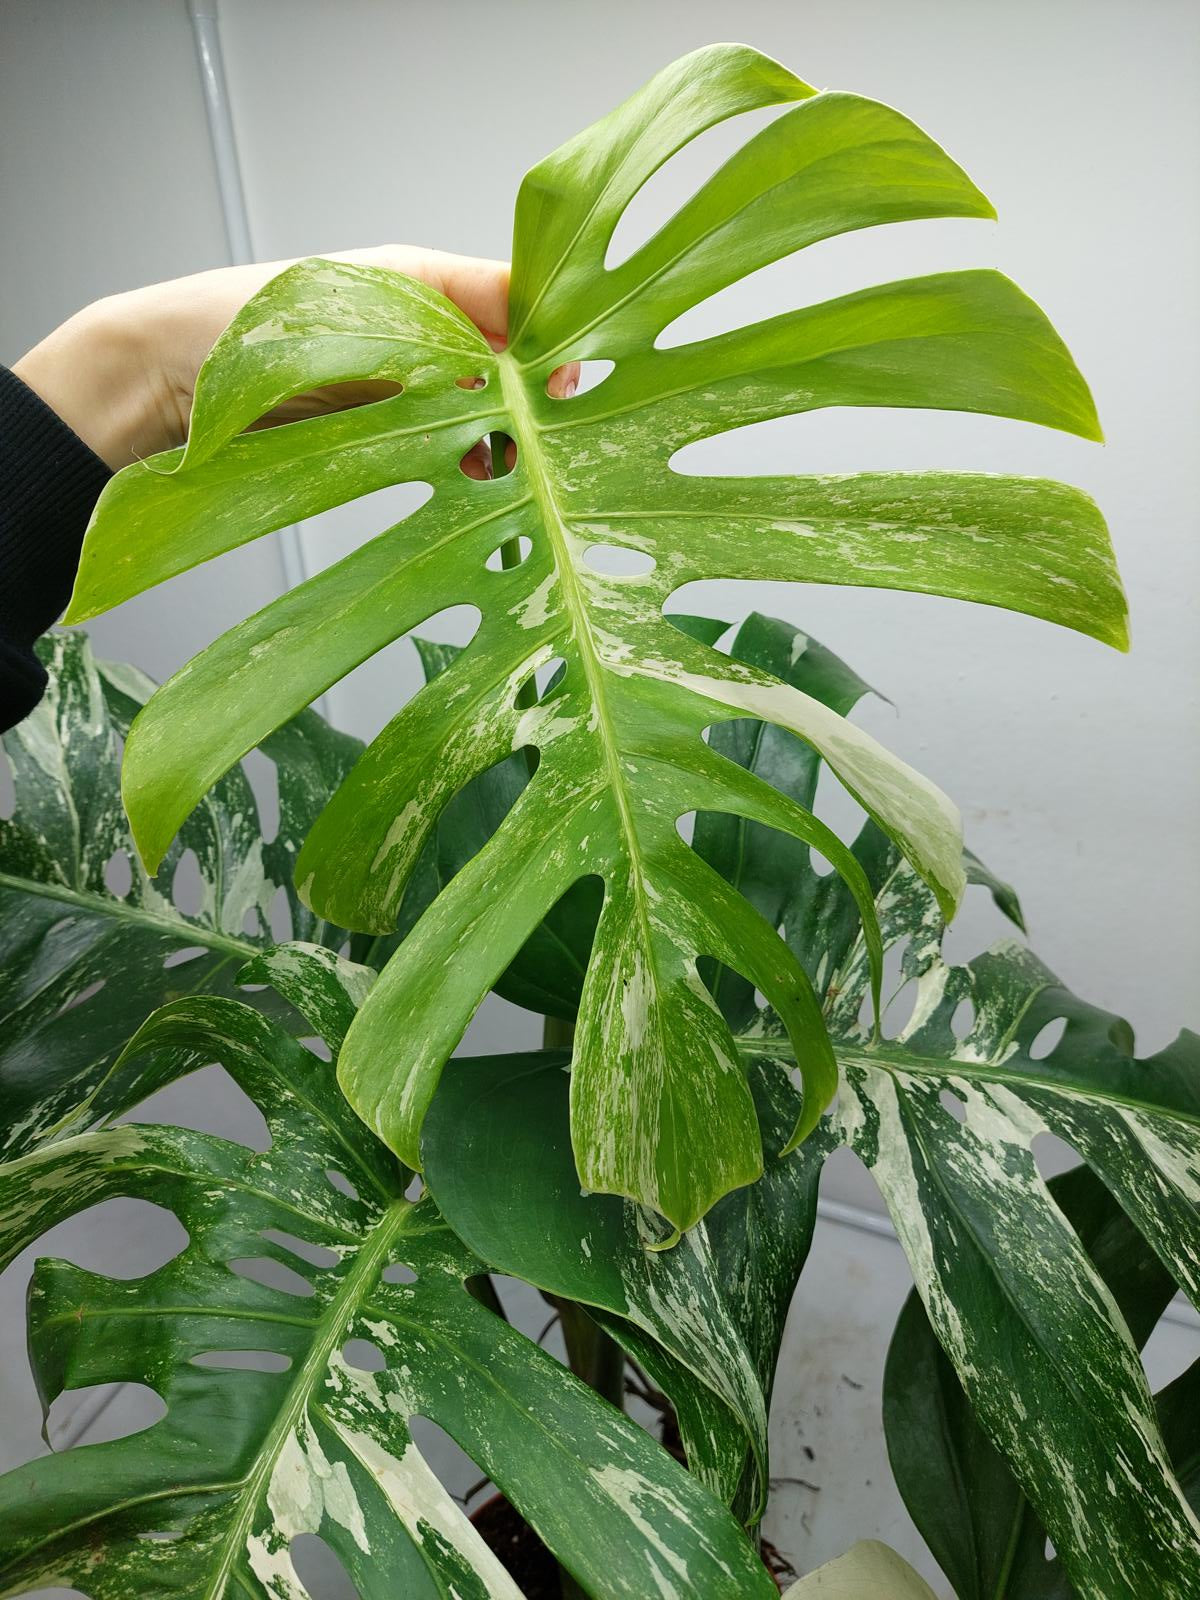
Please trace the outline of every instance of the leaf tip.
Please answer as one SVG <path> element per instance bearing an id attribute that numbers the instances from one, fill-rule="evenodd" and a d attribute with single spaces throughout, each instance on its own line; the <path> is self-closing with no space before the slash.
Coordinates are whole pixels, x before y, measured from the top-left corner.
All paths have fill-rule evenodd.
<path id="1" fill-rule="evenodd" d="M 658 1241 L 644 1241 L 644 1247 L 647 1252 L 657 1254 L 674 1248 L 682 1240 L 683 1230 L 678 1226 L 673 1226 L 671 1233 L 665 1239 Z"/>

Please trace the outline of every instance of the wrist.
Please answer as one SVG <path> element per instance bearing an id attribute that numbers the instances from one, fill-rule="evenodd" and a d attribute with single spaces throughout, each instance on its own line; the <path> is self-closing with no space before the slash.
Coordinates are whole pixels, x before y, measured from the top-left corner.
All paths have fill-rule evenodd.
<path id="1" fill-rule="evenodd" d="M 135 304 L 142 295 L 115 295 L 88 306 L 61 325 L 14 366 L 13 370 L 113 471 L 177 442 L 182 428 L 170 394 L 151 355 L 156 343 L 148 324 L 157 314 L 153 306 Z"/>

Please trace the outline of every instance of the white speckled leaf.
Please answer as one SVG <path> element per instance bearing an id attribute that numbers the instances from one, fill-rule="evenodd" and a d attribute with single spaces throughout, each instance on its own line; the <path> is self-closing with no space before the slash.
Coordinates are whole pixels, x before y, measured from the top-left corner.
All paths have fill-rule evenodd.
<path id="1" fill-rule="evenodd" d="M 445 606 L 473 604 L 483 617 L 473 642 L 375 740 L 313 830 L 298 865 L 301 893 L 324 917 L 386 934 L 437 814 L 476 774 L 522 748 L 538 752 L 537 771 L 492 839 L 451 881 L 400 948 L 349 1032 L 341 1080 L 364 1119 L 411 1164 L 439 1073 L 482 998 L 553 906 L 582 878 L 603 880 L 605 899 L 579 1013 L 572 1093 L 573 1148 L 584 1186 L 631 1197 L 684 1228 L 762 1169 L 758 1125 L 728 1027 L 697 975 L 697 961 L 719 959 L 767 995 L 789 1029 L 806 1090 L 795 1139 L 813 1129 L 837 1077 L 810 984 L 786 946 L 682 844 L 675 822 L 695 809 L 749 817 L 817 846 L 860 892 L 856 863 L 811 815 L 707 750 L 706 727 L 759 716 L 808 740 L 914 863 L 950 914 L 963 886 L 957 812 L 934 787 L 820 703 L 748 664 L 733 664 L 664 621 L 663 600 L 690 579 L 731 576 L 908 587 L 1017 608 L 1124 644 L 1124 605 L 1103 521 L 1084 494 L 1040 481 L 946 474 L 745 480 L 678 475 L 670 458 L 689 443 L 761 420 L 827 406 L 898 406 L 986 411 L 1099 437 L 1089 391 L 1043 314 L 1000 274 L 970 271 L 882 285 L 705 341 L 660 349 L 659 336 L 680 313 L 760 267 L 821 238 L 919 216 L 992 216 L 990 204 L 936 144 L 895 111 L 849 94 L 820 94 L 753 49 L 720 44 L 687 56 L 528 173 L 517 201 L 509 343 L 499 355 L 455 308 L 425 286 L 380 270 L 310 260 L 283 273 L 238 315 L 200 374 L 187 449 L 125 471 L 107 490 L 86 543 L 70 616 L 80 620 L 183 569 L 311 513 L 396 482 L 429 482 L 434 495 L 420 510 L 226 634 L 164 686 L 130 733 L 123 788 L 140 850 L 155 862 L 201 795 L 247 748 L 370 655 Z M 627 202 L 666 159 L 706 128 L 741 111 L 792 102 L 627 261 L 608 271 L 604 252 Z M 281 399 L 321 384 L 369 377 L 402 383 L 403 393 L 357 410 L 247 434 Z M 483 484 L 464 477 L 458 459 L 488 433 L 516 441 L 516 470 Z M 616 363 L 606 381 L 569 401 L 549 397 L 546 381 L 561 362 L 593 356 Z M 593 545 L 615 546 L 646 571 L 614 577 L 588 563 Z M 566 667 L 554 690 L 531 706 L 522 686 L 557 657 Z M 503 543 L 510 563 L 485 565 Z"/>
<path id="2" fill-rule="evenodd" d="M 418 1414 L 442 1426 L 516 1504 L 587 1593 L 603 1600 L 692 1600 L 697 1594 L 770 1598 L 775 1589 L 730 1513 L 642 1431 L 475 1299 L 464 1284 L 482 1265 L 454 1236 L 429 1199 L 404 1198 L 410 1175 L 363 1127 L 339 1094 L 332 1068 L 244 1003 L 205 995 L 164 1006 L 142 1028 L 117 1069 L 113 1114 L 133 1105 L 150 1088 L 215 1059 L 262 1108 L 273 1141 L 265 1154 L 189 1129 L 121 1124 L 56 1143 L 0 1169 L 0 1263 L 59 1221 L 113 1195 L 144 1197 L 177 1213 L 189 1241 L 171 1262 L 142 1278 L 115 1281 L 53 1259 L 37 1263 L 30 1300 L 30 1354 L 46 1404 L 67 1388 L 121 1381 L 149 1384 L 167 1404 L 164 1418 L 136 1435 L 40 1458 L 0 1479 L 0 1593 L 61 1584 L 104 1600 L 176 1595 L 192 1600 L 306 1600 L 290 1547 L 297 1535 L 318 1534 L 335 1551 L 362 1600 L 519 1600 L 520 1591 L 416 1451 L 407 1423 Z M 352 971 L 319 1008 L 336 1019 L 356 981 Z M 304 1280 L 273 1287 L 262 1265 L 276 1262 Z M 302 978 L 311 998 L 323 960 L 317 957 Z"/>
<path id="3" fill-rule="evenodd" d="M 938 953 L 943 925 L 929 893 L 873 829 L 859 843 L 876 889 L 886 943 L 908 940 L 903 975 L 918 982 L 913 1015 L 897 1039 L 872 1043 L 858 1019 L 865 995 L 865 953 L 854 937 L 828 973 L 825 1003 L 843 1081 L 832 1129 L 863 1159 L 881 1189 L 930 1320 L 986 1433 L 1005 1458 L 1041 1518 L 1075 1586 L 1089 1600 L 1193 1599 L 1200 1591 L 1200 1528 L 1171 1470 L 1135 1344 L 1103 1281 L 1037 1172 L 1030 1142 L 1046 1129 L 1068 1140 L 1102 1178 L 1178 1282 L 1196 1299 L 1195 1263 L 1200 1257 L 1200 1042 L 1188 1033 L 1153 1059 L 1135 1060 L 1128 1026 L 1071 996 L 1026 948 L 1007 942 L 963 967 L 946 967 Z M 1060 1016 L 1068 1019 L 1063 1040 L 1042 1060 L 1029 1055 L 1039 1031 Z M 743 1050 L 779 1053 L 766 1037 L 779 1026 L 764 1014 L 741 1039 Z M 970 1030 L 956 1039 L 950 1020 L 963 999 L 975 1008 Z"/>
<path id="4" fill-rule="evenodd" d="M 156 1006 L 179 995 L 199 991 L 235 993 L 238 969 L 269 944 L 271 905 L 282 889 L 288 895 L 290 928 L 297 939 L 342 940 L 342 930 L 317 921 L 295 896 L 292 882 L 295 851 L 312 821 L 362 748 L 358 741 L 330 729 L 309 710 L 266 742 L 279 774 L 279 827 L 273 840 L 264 843 L 255 797 L 240 766 L 226 774 L 189 818 L 155 878 L 145 874 L 120 803 L 119 779 L 122 737 L 155 686 L 128 667 L 94 661 L 85 635 L 53 633 L 38 645 L 50 676 L 47 694 L 32 715 L 0 739 L 13 779 L 14 813 L 0 820 L 0 1156 L 10 1158 L 30 1150 L 56 1128 L 69 1127 L 137 1026 Z M 194 852 L 198 908 L 183 913 L 171 893 L 187 851 Z M 128 887 L 118 894 L 105 881 L 110 861 L 128 872 Z M 262 992 L 255 1003 L 282 1014 L 274 993 Z"/>
<path id="5" fill-rule="evenodd" d="M 835 876 L 815 873 L 806 853 L 741 820 L 708 817 L 697 822 L 695 845 L 783 931 L 821 996 L 842 1079 L 836 1108 L 824 1124 L 859 1153 L 880 1186 L 932 1325 L 981 1424 L 1032 1502 L 1078 1592 L 1090 1600 L 1193 1599 L 1200 1591 L 1200 1529 L 1171 1469 L 1133 1338 L 1088 1251 L 1038 1174 L 1030 1142 L 1046 1129 L 1069 1141 L 1111 1193 L 1175 1282 L 1200 1300 L 1200 1040 L 1186 1032 L 1155 1057 L 1139 1061 L 1129 1025 L 1073 996 L 1027 948 L 1010 940 L 961 967 L 941 960 L 944 920 L 933 896 L 878 828 L 868 822 L 853 847 L 871 884 L 885 946 L 903 951 L 894 1009 L 885 1006 L 883 1039 L 873 1040 L 868 1001 L 870 969 L 856 905 Z M 791 625 L 754 616 L 739 631 L 732 648 L 847 710 L 866 688 L 845 665 Z M 797 740 L 747 723 L 723 735 L 720 748 L 804 805 L 816 789 L 818 762 Z M 714 985 L 744 1051 L 779 1058 L 780 1024 L 732 980 Z M 1018 922 L 1016 897 L 970 858 L 968 872 Z M 1065 1019 L 1063 1036 L 1047 1054 L 1045 1028 Z"/>
<path id="6" fill-rule="evenodd" d="M 884 1424 L 892 1473 L 915 1523 L 960 1600 L 1074 1600 L 1078 1593 L 1067 1577 L 1060 1557 L 1047 1561 L 1046 1532 L 1005 1461 L 980 1428 L 952 1366 L 936 1340 L 920 1300 L 914 1292 L 904 1306 L 891 1341 L 884 1378 Z M 1176 1293 L 1176 1283 L 1096 1175 L 1082 1164 L 1052 1179 L 1048 1186 L 1110 1290 L 1137 1346 L 1143 1350 Z M 1168 1456 L 1191 1506 L 1200 1510 L 1200 1365 L 1199 1361 L 1155 1395 L 1155 1406 Z"/>

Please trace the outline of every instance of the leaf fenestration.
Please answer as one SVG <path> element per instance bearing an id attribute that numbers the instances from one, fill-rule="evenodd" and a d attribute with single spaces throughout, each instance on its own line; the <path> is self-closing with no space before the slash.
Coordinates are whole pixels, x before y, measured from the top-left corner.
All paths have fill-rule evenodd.
<path id="1" fill-rule="evenodd" d="M 341 924 L 387 936 L 437 817 L 472 778 L 520 748 L 537 751 L 537 770 L 493 837 L 448 883 L 394 956 L 346 1038 L 341 1082 L 364 1118 L 409 1164 L 419 1161 L 419 1130 L 444 1064 L 476 1008 L 550 910 L 584 877 L 603 881 L 604 899 L 580 1004 L 572 1090 L 573 1146 L 583 1185 L 635 1199 L 684 1229 L 762 1170 L 760 1131 L 734 1042 L 698 971 L 715 959 L 766 994 L 788 1029 L 805 1088 L 795 1140 L 812 1131 L 837 1079 L 810 978 L 766 922 L 682 844 L 676 819 L 694 810 L 755 819 L 819 847 L 855 891 L 871 937 L 873 916 L 855 860 L 810 814 L 709 751 L 706 729 L 753 716 L 804 738 L 914 864 L 950 916 L 964 886 L 957 812 L 937 789 L 817 700 L 670 627 L 661 607 L 683 582 L 726 575 L 907 587 L 1023 610 L 1124 645 L 1124 603 L 1102 519 L 1080 491 L 1034 480 L 950 473 L 749 479 L 680 476 L 669 462 L 688 443 L 758 421 L 830 405 L 979 410 L 1099 437 L 1091 395 L 1043 313 L 997 272 L 962 272 L 879 286 L 708 340 L 662 348 L 661 335 L 678 315 L 747 273 L 817 240 L 880 223 L 933 216 L 992 216 L 990 204 L 936 144 L 899 113 L 851 94 L 821 94 L 748 47 L 715 45 L 684 58 L 527 174 L 517 204 L 508 349 L 497 354 L 457 309 L 424 285 L 377 269 L 313 260 L 287 270 L 236 316 L 201 372 L 187 448 L 121 474 L 106 492 L 85 547 L 71 615 L 76 621 L 256 536 L 396 481 L 428 481 L 434 494 L 416 513 L 227 633 L 162 688 L 130 732 L 123 787 L 140 850 L 155 862 L 200 797 L 243 753 L 364 659 L 450 604 L 477 605 L 483 620 L 470 646 L 393 720 L 359 761 L 310 833 L 298 866 L 301 898 Z M 628 201 L 667 158 L 707 127 L 745 110 L 791 103 L 623 264 L 605 269 L 606 245 Z M 248 434 L 243 430 L 290 394 L 364 375 L 400 383 L 403 393 L 357 410 Z M 458 459 L 489 432 L 516 442 L 515 470 L 485 484 L 464 477 Z M 550 397 L 546 380 L 562 361 L 593 356 L 615 363 L 605 383 L 568 401 Z M 634 550 L 653 564 L 638 576 L 605 576 L 583 559 L 595 542 Z M 555 657 L 566 667 L 552 692 L 530 707 L 522 687 Z M 497 572 L 485 565 L 499 543 L 527 539 L 528 559 Z"/>
<path id="2" fill-rule="evenodd" d="M 263 1110 L 273 1142 L 265 1153 L 182 1128 L 119 1124 L 50 1145 L 0 1169 L 0 1261 L 7 1261 L 52 1225 L 112 1195 L 147 1197 L 175 1212 L 189 1234 L 184 1250 L 156 1272 L 114 1281 L 59 1260 L 37 1263 L 30 1300 L 30 1352 L 45 1403 L 66 1389 L 113 1381 L 146 1383 L 164 1399 L 166 1416 L 134 1436 L 43 1457 L 0 1478 L 0 1591 L 13 1594 L 53 1584 L 82 1589 L 97 1600 L 123 1600 L 130 1594 L 308 1600 L 290 1551 L 296 1536 L 319 1533 L 340 1559 L 363 1600 L 519 1599 L 518 1587 L 420 1457 L 407 1425 L 418 1414 L 444 1427 L 515 1504 L 588 1593 L 609 1600 L 724 1593 L 768 1598 L 775 1588 L 729 1512 L 643 1432 L 466 1291 L 482 1264 L 452 1233 L 429 1199 L 404 1198 L 410 1175 L 364 1128 L 339 1094 L 332 1068 L 246 1004 L 205 995 L 160 1008 L 132 1041 L 117 1077 L 125 1089 L 112 1114 L 135 1104 L 149 1078 L 162 1082 L 216 1059 Z M 311 1292 L 299 1293 L 237 1268 L 264 1260 L 298 1271 Z M 267 1349 L 287 1360 L 262 1371 L 237 1363 L 236 1353 Z M 346 986 L 330 973 L 326 1013 L 337 1015 Z M 355 1363 L 353 1341 L 374 1346 L 378 1369 Z M 396 1263 L 409 1268 L 405 1283 L 383 1276 Z M 330 1170 L 343 1174 L 352 1192 L 329 1181 Z"/>
<path id="3" fill-rule="evenodd" d="M 86 636 L 51 633 L 38 646 L 50 678 L 46 695 L 32 715 L 0 739 L 13 776 L 14 812 L 0 821 L 0 1154 L 8 1160 L 69 1129 L 139 1023 L 160 1003 L 195 992 L 236 993 L 239 968 L 270 943 L 272 906 L 281 889 L 289 896 L 288 931 L 297 940 L 340 940 L 342 930 L 318 922 L 294 895 L 293 872 L 298 844 L 361 750 L 361 743 L 328 727 L 316 713 L 307 710 L 270 737 L 263 749 L 279 770 L 279 828 L 271 842 L 264 842 L 254 793 L 242 768 L 227 773 L 188 820 L 154 878 L 145 873 L 121 807 L 119 781 L 122 740 L 155 685 L 132 668 L 94 661 Z M 180 909 L 176 878 L 194 863 L 197 905 Z M 124 860 L 129 881 L 120 894 L 107 881 L 114 860 Z M 263 991 L 255 1003 L 280 1016 L 287 1013 L 274 992 Z"/>

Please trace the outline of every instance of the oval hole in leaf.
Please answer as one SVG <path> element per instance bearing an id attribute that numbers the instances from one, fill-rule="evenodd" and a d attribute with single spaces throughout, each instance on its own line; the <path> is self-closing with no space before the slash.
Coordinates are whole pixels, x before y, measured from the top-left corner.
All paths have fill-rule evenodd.
<path id="1" fill-rule="evenodd" d="M 313 1600 L 359 1600 L 360 1592 L 354 1584 L 341 1560 L 329 1544 L 318 1535 L 307 1533 L 297 1535 L 290 1540 L 289 1551 L 293 1565 L 305 1592 Z"/>
<path id="2" fill-rule="evenodd" d="M 892 1039 L 900 1030 L 899 1011 L 894 1019 L 894 1027 L 889 1027 L 888 1011 L 894 1000 L 898 1000 L 910 984 L 904 984 L 903 962 L 907 941 L 900 939 L 885 947 L 884 954 L 881 990 L 883 1017 L 883 1034 Z M 864 991 L 859 1013 L 859 1023 L 868 1033 L 873 1027 L 873 1014 L 869 986 Z M 913 996 L 904 1015 L 905 1021 L 911 1013 Z"/>
<path id="3" fill-rule="evenodd" d="M 132 886 L 132 867 L 129 853 L 122 848 L 112 854 L 105 866 L 104 875 L 105 884 L 110 893 L 120 899 L 126 898 Z"/>
<path id="4" fill-rule="evenodd" d="M 1042 1060 L 1049 1056 L 1057 1047 L 1065 1033 L 1067 1018 L 1059 1017 L 1051 1020 L 1040 1028 L 1028 1047 L 1028 1056 L 1034 1060 Z"/>
<path id="5" fill-rule="evenodd" d="M 237 1258 L 227 1263 L 231 1271 L 265 1287 L 299 1297 L 311 1297 L 315 1292 L 314 1286 L 299 1273 L 270 1257 Z"/>
<path id="6" fill-rule="evenodd" d="M 243 759 L 242 764 L 255 797 L 258 813 L 260 834 L 264 842 L 272 842 L 277 836 L 280 812 L 279 803 L 279 778 L 277 764 L 259 749 L 253 749 Z"/>
<path id="7" fill-rule="evenodd" d="M 272 1139 L 264 1113 L 222 1067 L 214 1063 L 194 1071 L 150 1094 L 120 1118 L 121 1122 L 183 1126 L 198 1132 L 212 1134 L 259 1152 L 271 1149 Z"/>
<path id="8" fill-rule="evenodd" d="M 386 403 L 404 392 L 401 382 L 381 378 L 340 382 L 323 385 L 317 391 L 305 391 L 282 400 L 277 406 L 248 425 L 244 433 L 285 426 L 330 412 L 337 412 Z"/>
<path id="9" fill-rule="evenodd" d="M 139 1433 L 154 1425 L 166 1415 L 167 1405 L 154 1389 L 139 1382 L 119 1381 L 66 1390 L 55 1398 L 47 1410 L 46 1433 L 53 1449 L 59 1452 L 78 1443 L 109 1442 Z"/>
<path id="10" fill-rule="evenodd" d="M 578 362 L 579 371 L 574 394 L 570 396 L 563 395 L 559 385 L 552 391 L 549 378 L 546 385 L 546 393 L 550 398 L 561 401 L 574 399 L 597 387 L 611 375 L 615 366 L 614 361 L 609 359 L 586 359 Z"/>
<path id="11" fill-rule="evenodd" d="M 464 650 L 474 639 L 482 621 L 482 613 L 479 607 L 472 604 L 464 603 L 445 608 L 428 616 L 411 631 L 431 643 L 452 646 L 459 651 Z M 411 636 L 405 635 L 405 641 Z"/>
<path id="12" fill-rule="evenodd" d="M 326 1041 L 318 1036 L 312 1035 L 303 1037 L 298 1041 L 313 1054 L 323 1061 L 328 1062 L 332 1060 L 332 1053 Z"/>
<path id="13" fill-rule="evenodd" d="M 10 764 L 6 755 L 0 749 L 0 820 L 10 820 L 15 811 L 15 785 Z"/>
<path id="14" fill-rule="evenodd" d="M 314 1266 L 322 1268 L 334 1267 L 340 1259 L 338 1253 L 330 1249 L 281 1230 L 269 1228 L 260 1231 L 260 1237 L 270 1242 L 277 1244 Z"/>
<path id="15" fill-rule="evenodd" d="M 532 542 L 526 535 L 519 535 L 516 540 L 505 541 L 495 548 L 484 563 L 488 570 L 494 571 L 509 570 L 523 563 L 532 551 Z"/>
<path id="16" fill-rule="evenodd" d="M 694 838 L 696 819 L 696 811 L 690 811 L 679 816 L 676 820 L 676 830 L 683 841 L 690 847 Z"/>
<path id="17" fill-rule="evenodd" d="M 54 1015 L 60 1017 L 84 1005 L 106 987 L 107 979 L 102 978 L 93 982 L 77 993 L 66 1000 Z"/>
<path id="18" fill-rule="evenodd" d="M 567 667 L 565 660 L 560 656 L 555 656 L 538 669 L 534 675 L 539 699 L 545 699 L 560 686 L 566 675 Z"/>
<path id="19" fill-rule="evenodd" d="M 164 969 L 170 969 L 183 965 L 207 954 L 206 948 L 201 946 L 192 946 L 171 952 L 165 957 L 162 964 Z"/>
<path id="20" fill-rule="evenodd" d="M 660 229 L 664 223 L 710 179 L 752 136 L 790 107 L 775 105 L 739 113 L 701 132 L 675 152 L 653 173 L 628 202 L 607 244 L 604 266 L 611 271 L 628 259 Z"/>
<path id="21" fill-rule="evenodd" d="M 462 1449 L 451 1435 L 437 1424 L 422 1416 L 414 1414 L 407 1419 L 412 1438 L 423 1460 L 451 1494 L 462 1501 L 472 1489 L 479 1485 L 483 1475 L 485 1487 L 488 1481 L 475 1461 Z"/>
<path id="22" fill-rule="evenodd" d="M 354 1200 L 359 1200 L 359 1192 L 352 1182 L 338 1169 L 327 1169 L 324 1174 L 326 1179 L 335 1190 Z"/>
<path id="23" fill-rule="evenodd" d="M 943 1089 L 939 1095 L 939 1101 L 943 1108 L 951 1114 L 957 1122 L 964 1123 L 966 1116 L 966 1105 L 958 1095 L 947 1089 Z"/>
<path id="24" fill-rule="evenodd" d="M 961 1041 L 967 1038 L 973 1028 L 975 1019 L 975 1008 L 973 1002 L 968 998 L 963 998 L 955 1008 L 950 1020 L 951 1031 L 956 1039 Z"/>
<path id="25" fill-rule="evenodd" d="M 343 1361 L 350 1367 L 370 1372 L 384 1371 L 389 1363 L 378 1345 L 371 1341 L 357 1337 L 349 1340 L 343 1345 L 341 1353 Z"/>
<path id="26" fill-rule="evenodd" d="M 292 1358 L 284 1353 L 264 1349 L 256 1350 L 235 1350 L 210 1350 L 199 1353 L 191 1358 L 190 1365 L 220 1370 L 247 1370 L 268 1373 L 282 1373 L 292 1366 Z"/>
<path id="27" fill-rule="evenodd" d="M 1080 1165 L 1080 1156 L 1070 1145 L 1053 1133 L 1042 1131 L 1034 1136 L 1029 1146 L 1040 1177 L 1045 1181 Z"/>
<path id="28" fill-rule="evenodd" d="M 643 551 L 626 546 L 602 543 L 587 546 L 582 557 L 586 565 L 597 573 L 614 578 L 633 578 L 647 575 L 655 570 L 657 564 L 653 556 Z"/>
<path id="29" fill-rule="evenodd" d="M 913 1015 L 917 999 L 917 982 L 915 978 L 907 981 L 885 1004 L 881 1031 L 886 1039 L 895 1039 L 902 1035 Z M 887 991 L 886 986 L 883 992 L 886 997 Z"/>
<path id="30" fill-rule="evenodd" d="M 479 484 L 484 484 L 493 480 L 490 438 L 484 434 L 469 448 L 459 460 L 459 469 L 464 476 Z"/>
<path id="31" fill-rule="evenodd" d="M 204 884 L 195 850 L 189 847 L 180 856 L 172 876 L 171 895 L 175 907 L 183 916 L 194 917 L 199 913 L 204 899 Z"/>
<path id="32" fill-rule="evenodd" d="M 461 389 L 470 390 L 481 390 L 487 387 L 488 378 L 484 375 L 477 375 L 461 376 L 455 380 L 456 386 Z"/>
<path id="33" fill-rule="evenodd" d="M 417 1275 L 413 1269 L 407 1264 L 402 1262 L 392 1262 L 383 1268 L 381 1276 L 385 1282 L 395 1284 L 410 1284 L 416 1281 Z"/>

